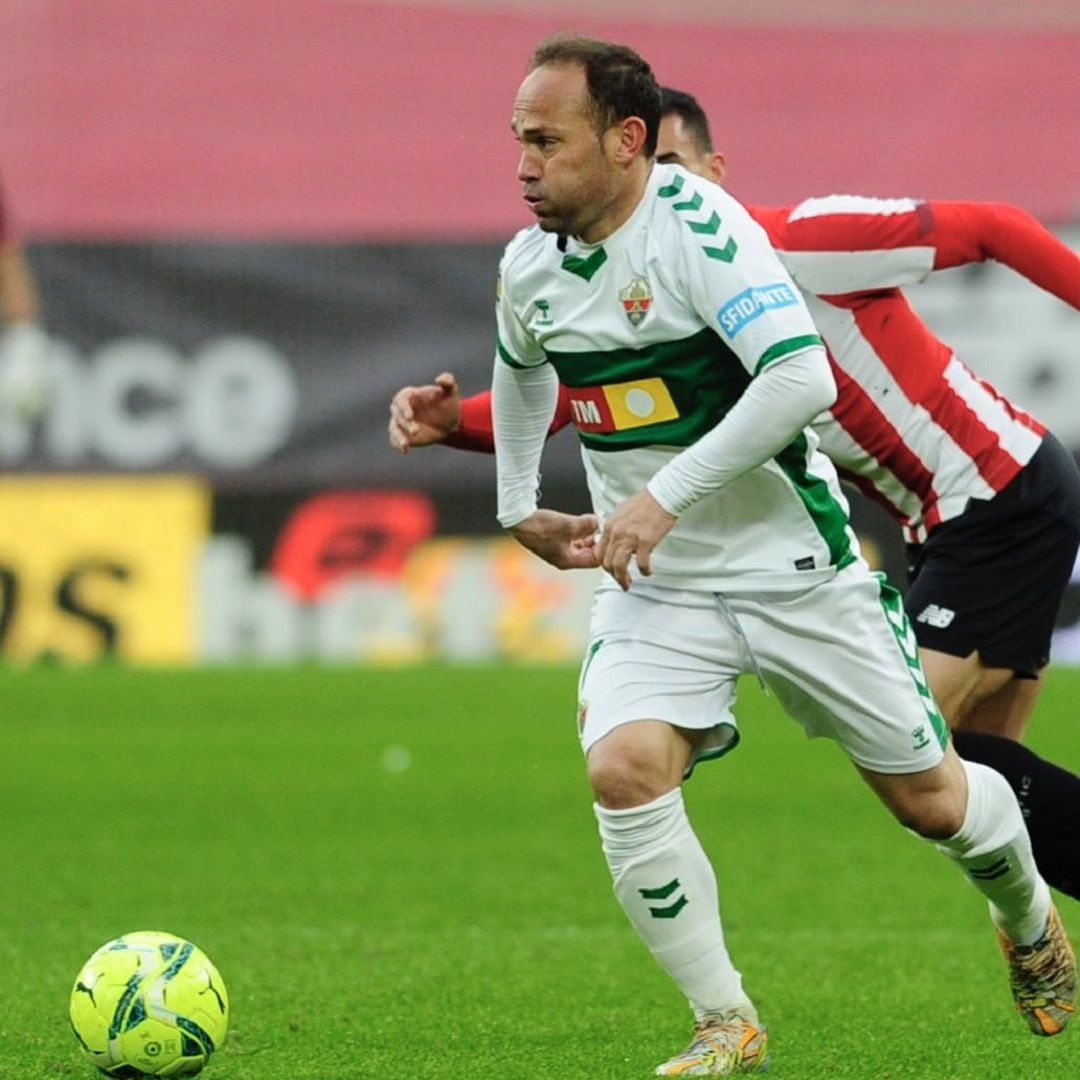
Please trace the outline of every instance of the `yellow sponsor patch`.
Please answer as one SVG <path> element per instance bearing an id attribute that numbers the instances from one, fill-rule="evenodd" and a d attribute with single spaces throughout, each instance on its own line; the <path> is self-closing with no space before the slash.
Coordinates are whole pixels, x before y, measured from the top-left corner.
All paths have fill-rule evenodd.
<path id="1" fill-rule="evenodd" d="M 615 430 L 622 430 L 659 423 L 678 418 L 679 412 L 662 378 L 650 378 L 602 387 L 610 410 Z"/>

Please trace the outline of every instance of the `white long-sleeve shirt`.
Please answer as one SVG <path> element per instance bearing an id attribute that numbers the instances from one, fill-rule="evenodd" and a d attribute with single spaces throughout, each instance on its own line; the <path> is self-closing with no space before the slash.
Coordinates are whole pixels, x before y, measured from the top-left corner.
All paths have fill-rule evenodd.
<path id="1" fill-rule="evenodd" d="M 803 299 L 762 232 L 739 203 L 717 187 L 674 166 L 657 166 L 632 217 L 600 245 L 587 246 L 530 228 L 513 239 L 502 260 L 493 402 L 501 524 L 511 526 L 535 509 L 540 453 L 562 381 L 583 446 L 583 457 L 595 510 L 602 517 L 645 486 L 680 518 L 653 555 L 653 585 L 721 591 L 787 590 L 823 580 L 858 555 L 834 468 L 816 449 L 817 439 L 805 426 L 836 394 L 823 347 Z"/>

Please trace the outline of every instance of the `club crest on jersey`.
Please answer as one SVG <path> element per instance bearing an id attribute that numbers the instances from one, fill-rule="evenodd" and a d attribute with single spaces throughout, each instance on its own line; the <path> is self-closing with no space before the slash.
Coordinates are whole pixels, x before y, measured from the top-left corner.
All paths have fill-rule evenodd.
<path id="1" fill-rule="evenodd" d="M 620 291 L 619 296 L 624 312 L 632 325 L 636 327 L 644 320 L 652 304 L 653 296 L 650 286 L 646 279 L 642 277 L 635 277 Z"/>

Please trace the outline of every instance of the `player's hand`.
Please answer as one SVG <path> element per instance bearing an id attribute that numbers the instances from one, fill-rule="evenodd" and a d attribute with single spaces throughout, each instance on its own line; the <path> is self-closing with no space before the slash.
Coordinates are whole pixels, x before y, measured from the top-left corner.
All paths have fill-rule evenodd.
<path id="1" fill-rule="evenodd" d="M 404 455 L 412 448 L 441 442 L 458 428 L 460 421 L 460 395 L 455 376 L 444 371 L 430 385 L 402 387 L 391 400 L 388 433 L 390 446 Z"/>
<path id="2" fill-rule="evenodd" d="M 509 530 L 518 542 L 545 561 L 560 569 L 594 568 L 599 565 L 596 553 L 597 518 L 594 514 L 572 515 L 551 510 L 539 509 Z"/>
<path id="3" fill-rule="evenodd" d="M 646 489 L 627 499 L 618 506 L 606 520 L 597 550 L 600 563 L 625 591 L 631 585 L 630 564 L 635 558 L 641 575 L 651 575 L 651 554 L 678 519 L 664 510 Z"/>

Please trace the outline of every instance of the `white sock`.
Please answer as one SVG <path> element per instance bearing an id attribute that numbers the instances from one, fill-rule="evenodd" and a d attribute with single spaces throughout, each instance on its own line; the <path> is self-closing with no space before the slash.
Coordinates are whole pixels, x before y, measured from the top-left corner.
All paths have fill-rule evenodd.
<path id="1" fill-rule="evenodd" d="M 716 879 L 710 863 L 688 820 L 680 787 L 649 803 L 629 809 L 611 810 L 595 805 L 604 852 L 614 880 L 614 892 L 635 928 L 659 962 L 685 994 L 698 1017 L 747 1002 L 738 971 L 733 967 L 725 945 L 720 919 Z"/>
<path id="2" fill-rule="evenodd" d="M 1035 867 L 1030 840 L 1016 797 L 1006 781 L 998 772 L 984 765 L 961 759 L 968 779 L 968 803 L 964 823 L 955 836 L 937 845 L 942 852 L 961 866 L 972 883 L 989 900 L 991 916 L 996 926 L 1015 944 L 1032 945 L 1044 933 L 1049 913 L 1050 897 L 1049 888 Z"/>

